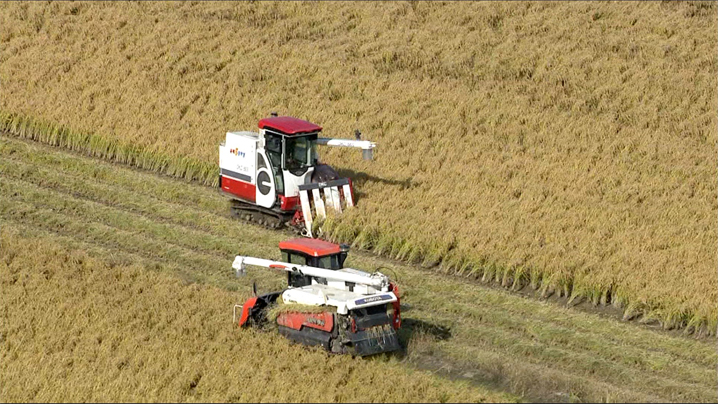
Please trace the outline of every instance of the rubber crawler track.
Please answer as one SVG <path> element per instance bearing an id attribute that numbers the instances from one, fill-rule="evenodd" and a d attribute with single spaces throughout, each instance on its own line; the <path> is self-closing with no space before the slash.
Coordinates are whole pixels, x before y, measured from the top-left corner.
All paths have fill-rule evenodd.
<path id="1" fill-rule="evenodd" d="M 246 222 L 260 225 L 268 229 L 274 230 L 278 229 L 287 228 L 293 230 L 296 234 L 301 234 L 301 231 L 298 227 L 290 225 L 290 221 L 293 215 L 282 214 L 234 199 L 230 199 L 231 216 Z"/>

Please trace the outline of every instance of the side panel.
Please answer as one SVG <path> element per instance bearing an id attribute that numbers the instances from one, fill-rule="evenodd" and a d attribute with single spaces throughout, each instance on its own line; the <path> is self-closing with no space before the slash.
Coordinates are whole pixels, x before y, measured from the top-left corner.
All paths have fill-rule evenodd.
<path id="1" fill-rule="evenodd" d="M 225 176 L 252 184 L 256 184 L 255 180 L 256 170 L 256 149 L 258 140 L 257 135 L 250 132 L 237 132 L 239 133 L 228 132 L 224 143 L 219 148 L 219 163 L 221 174 Z"/>
<path id="2" fill-rule="evenodd" d="M 284 326 L 296 330 L 300 330 L 304 327 L 312 328 L 327 332 L 331 332 L 334 325 L 334 321 L 333 314 L 328 312 L 320 313 L 306 313 L 290 312 L 281 314 L 277 319 L 277 323 L 281 326 Z"/>
<path id="3" fill-rule="evenodd" d="M 311 180 L 314 169 L 313 167 L 309 167 L 305 173 L 301 175 L 297 176 L 286 170 L 283 171 L 283 175 L 285 188 L 285 196 L 292 197 L 299 195 L 299 186 L 309 184 Z"/>
<path id="4" fill-rule="evenodd" d="M 392 303 L 393 307 L 393 315 L 392 322 L 394 329 L 399 329 L 401 325 L 401 310 L 399 290 L 394 282 L 390 282 L 389 290 L 394 293 L 397 299 L 396 301 Z"/>
<path id="5" fill-rule="evenodd" d="M 248 325 L 248 321 L 251 315 L 251 311 L 255 306 L 257 301 L 257 297 L 252 297 L 247 300 L 244 304 L 242 308 L 242 313 L 239 322 L 239 326 L 242 327 Z"/>
<path id="6" fill-rule="evenodd" d="M 250 132 L 227 132 L 225 142 L 219 146 L 220 186 L 223 191 L 233 194 L 244 200 L 254 203 L 256 200 L 255 172 L 256 168 L 256 150 L 258 138 L 257 134 Z"/>
<path id="7" fill-rule="evenodd" d="M 256 189 L 255 185 L 247 182 L 236 180 L 230 177 L 223 175 L 221 183 L 222 190 L 237 196 L 240 198 L 254 203 L 256 198 Z"/>
<path id="8" fill-rule="evenodd" d="M 292 211 L 296 210 L 296 209 L 299 204 L 299 197 L 286 197 L 283 195 L 279 195 L 280 201 L 281 201 L 280 205 L 280 209 L 286 211 Z"/>

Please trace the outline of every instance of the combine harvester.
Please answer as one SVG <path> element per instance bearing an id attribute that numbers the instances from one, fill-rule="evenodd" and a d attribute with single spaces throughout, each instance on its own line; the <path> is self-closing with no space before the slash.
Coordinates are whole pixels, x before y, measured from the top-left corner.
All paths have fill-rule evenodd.
<path id="1" fill-rule="evenodd" d="M 313 237 L 312 224 L 314 217 L 326 218 L 327 208 L 339 214 L 344 209 L 354 206 L 355 201 L 352 182 L 350 178 L 340 178 L 336 171 L 329 166 L 319 162 L 316 146 L 322 145 L 361 148 L 364 160 L 372 160 L 375 143 L 360 139 L 360 131 L 355 132 L 356 140 L 319 138 L 321 127 L 310 122 L 287 116 L 277 116 L 273 112 L 272 117 L 259 120 L 259 132 L 227 132 L 225 141 L 219 146 L 219 164 L 220 168 L 219 187 L 223 194 L 231 198 L 233 215 L 243 219 L 256 222 L 271 228 L 278 228 L 287 225 L 296 229 L 304 236 Z"/>
<path id="2" fill-rule="evenodd" d="M 276 323 L 279 333 L 294 341 L 311 346 L 323 346 L 328 352 L 364 356 L 393 351 L 400 349 L 397 332 L 401 324 L 399 295 L 396 285 L 386 276 L 378 272 L 372 274 L 354 269 L 342 267 L 349 251 L 347 247 L 316 239 L 298 238 L 279 243 L 283 261 L 275 261 L 238 255 L 232 265 L 238 276 L 245 275 L 245 265 L 258 266 L 287 272 L 288 289 L 258 296 L 254 287 L 254 297 L 249 298 L 243 305 L 235 305 L 233 321 L 241 327 Z M 240 307 L 242 313 L 237 317 Z"/>

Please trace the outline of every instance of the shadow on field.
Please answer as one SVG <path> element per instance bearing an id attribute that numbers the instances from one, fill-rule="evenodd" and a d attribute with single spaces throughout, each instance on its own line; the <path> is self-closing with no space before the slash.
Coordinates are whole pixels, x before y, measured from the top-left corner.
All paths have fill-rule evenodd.
<path id="1" fill-rule="evenodd" d="M 355 189 L 355 199 L 358 199 L 365 194 L 357 191 L 357 188 L 361 188 L 366 182 L 377 182 L 386 185 L 395 186 L 399 186 L 401 190 L 412 188 L 419 185 L 410 178 L 408 178 L 401 180 L 386 179 L 367 174 L 363 172 L 359 172 L 349 169 L 335 169 L 341 178 L 351 178 Z"/>
<path id="2" fill-rule="evenodd" d="M 450 328 L 420 320 L 408 318 L 404 318 L 398 332 L 399 340 L 403 348 L 409 347 L 412 342 L 416 345 L 417 340 L 425 340 L 427 339 L 435 341 L 448 339 L 452 336 Z"/>

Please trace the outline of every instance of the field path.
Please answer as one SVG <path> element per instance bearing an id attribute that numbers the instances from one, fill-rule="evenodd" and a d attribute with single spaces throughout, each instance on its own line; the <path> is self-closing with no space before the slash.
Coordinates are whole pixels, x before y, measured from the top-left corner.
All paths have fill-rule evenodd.
<path id="1" fill-rule="evenodd" d="M 409 366 L 432 370 L 441 375 L 487 385 L 523 396 L 526 400 L 559 401 L 666 401 L 717 402 L 717 359 L 715 339 L 698 339 L 653 329 L 639 324 L 622 322 L 611 316 L 568 308 L 552 302 L 543 302 L 453 276 L 441 275 L 358 251 L 351 252 L 347 265 L 365 270 L 380 269 L 399 281 L 404 303 L 404 326 L 400 335 L 408 350 L 402 360 Z M 272 232 L 229 218 L 227 201 L 216 190 L 23 141 L 0 136 L 0 222 L 29 236 L 50 236 L 62 244 L 85 251 L 106 262 L 139 263 L 152 270 L 172 273 L 187 281 L 212 285 L 236 292 L 238 304 L 250 294 L 250 282 L 255 279 L 261 292 L 280 287 L 284 276 L 251 267 L 246 278 L 235 279 L 230 265 L 235 254 L 243 254 L 278 259 L 277 242 L 291 236 L 289 232 Z M 227 307 L 227 321 L 231 323 L 232 307 Z"/>

